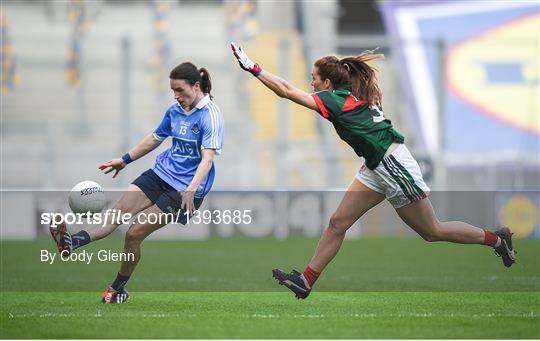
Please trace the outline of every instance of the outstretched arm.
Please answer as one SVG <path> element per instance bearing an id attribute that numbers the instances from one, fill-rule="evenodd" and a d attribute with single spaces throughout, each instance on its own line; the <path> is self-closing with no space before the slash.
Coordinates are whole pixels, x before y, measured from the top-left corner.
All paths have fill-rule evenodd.
<path id="1" fill-rule="evenodd" d="M 283 79 L 263 69 L 257 64 L 250 60 L 246 53 L 242 49 L 241 47 L 237 47 L 234 43 L 231 43 L 231 48 L 240 65 L 241 68 L 251 73 L 256 77 L 267 87 L 280 97 L 288 99 L 296 103 L 313 110 L 319 111 L 315 101 L 311 94 L 308 93 L 295 87 Z"/>
<path id="2" fill-rule="evenodd" d="M 133 161 L 142 157 L 148 153 L 152 151 L 160 145 L 162 141 L 155 138 L 154 134 L 149 134 L 143 138 L 140 142 L 127 153 L 123 157 L 110 160 L 101 164 L 99 167 L 99 169 L 104 171 L 106 175 L 114 170 L 113 178 L 115 178 L 122 169 L 129 163 Z"/>

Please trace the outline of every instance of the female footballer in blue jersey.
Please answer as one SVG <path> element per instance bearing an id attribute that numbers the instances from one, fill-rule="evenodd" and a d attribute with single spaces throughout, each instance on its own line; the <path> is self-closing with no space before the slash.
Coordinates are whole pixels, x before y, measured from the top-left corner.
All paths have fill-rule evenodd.
<path id="1" fill-rule="evenodd" d="M 369 50 L 357 56 L 340 59 L 334 56 L 321 57 L 313 64 L 311 84 L 316 92 L 311 94 L 303 91 L 265 70 L 251 60 L 241 48 L 231 44 L 234 55 L 243 69 L 252 73 L 255 77 L 276 94 L 317 112 L 332 123 L 339 136 L 352 147 L 358 156 L 364 157 L 365 163 L 353 180 L 319 241 L 314 255 L 303 273 L 294 271 L 287 273 L 279 269 L 273 269 L 273 277 L 294 292 L 297 298 L 306 298 L 319 275 L 339 251 L 346 232 L 362 215 L 386 198 L 391 203 L 402 220 L 427 241 L 444 241 L 467 244 L 481 244 L 493 247 L 497 255 L 501 256 L 506 267 L 510 267 L 515 261 L 515 253 L 512 246 L 511 232 L 507 227 L 493 232 L 458 221 L 442 222 L 438 220 L 427 196 L 429 189 L 424 181 L 418 165 L 404 144 L 404 137 L 392 127 L 390 120 L 386 119 L 381 109 L 382 95 L 377 83 L 376 71 L 366 63 L 384 57 Z"/>
<path id="2" fill-rule="evenodd" d="M 113 208 L 124 214 L 165 217 L 164 213 L 170 213 L 177 217 L 176 221 L 185 225 L 187 218 L 185 213 L 198 209 L 205 195 L 210 191 L 215 177 L 214 156 L 220 154 L 223 144 L 223 119 L 220 109 L 212 100 L 210 75 L 205 68 L 198 68 L 190 62 L 185 62 L 174 68 L 170 74 L 170 85 L 176 102 L 169 107 L 157 129 L 142 139 L 139 143 L 120 158 L 109 160 L 98 167 L 106 173 L 114 172 L 113 178 L 130 163 L 142 157 L 156 148 L 168 137 L 172 137 L 172 147 L 157 156 L 154 166 L 135 179 Z M 153 232 L 167 224 L 171 220 L 149 223 L 135 219 L 126 233 L 124 249 L 125 254 L 134 254 L 134 260 L 122 261 L 117 277 L 102 295 L 102 303 L 124 303 L 128 298 L 128 294 L 124 287 L 132 274 L 140 258 L 142 241 Z M 91 227 L 72 235 L 68 233 L 65 224 L 50 230 L 59 250 L 64 256 L 91 242 L 105 237 L 115 230 L 120 224 L 111 222 L 104 227 Z"/>

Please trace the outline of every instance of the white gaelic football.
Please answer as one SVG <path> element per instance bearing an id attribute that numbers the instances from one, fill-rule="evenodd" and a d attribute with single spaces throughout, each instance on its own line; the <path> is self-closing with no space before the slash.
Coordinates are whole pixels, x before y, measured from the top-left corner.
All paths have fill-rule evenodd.
<path id="1" fill-rule="evenodd" d="M 69 195 L 69 206 L 74 213 L 85 213 L 89 212 L 92 214 L 101 212 L 105 206 L 106 200 L 103 189 L 98 183 L 91 181 L 82 181 L 73 187 Z"/>

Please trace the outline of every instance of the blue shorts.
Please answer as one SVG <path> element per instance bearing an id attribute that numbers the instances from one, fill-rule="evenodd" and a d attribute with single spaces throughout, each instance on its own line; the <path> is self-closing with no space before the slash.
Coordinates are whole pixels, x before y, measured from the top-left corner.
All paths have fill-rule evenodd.
<path id="1" fill-rule="evenodd" d="M 178 218 L 175 222 L 185 225 L 187 221 L 187 218 L 185 214 L 185 210 L 181 210 L 181 196 L 179 192 L 163 180 L 151 169 L 144 172 L 132 182 L 132 184 L 140 188 L 143 192 L 150 200 L 154 204 L 158 207 L 165 213 L 172 213 Z M 200 207 L 203 201 L 203 198 L 194 197 L 194 203 L 196 210 Z"/>

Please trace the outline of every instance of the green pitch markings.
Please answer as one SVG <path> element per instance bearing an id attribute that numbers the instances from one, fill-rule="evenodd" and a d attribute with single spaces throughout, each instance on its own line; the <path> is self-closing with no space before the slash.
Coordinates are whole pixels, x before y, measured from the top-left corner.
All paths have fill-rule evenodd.
<path id="1" fill-rule="evenodd" d="M 315 291 L 342 292 L 346 291 L 355 292 L 485 292 L 540 292 L 540 240 L 515 240 L 515 246 L 518 251 L 517 262 L 510 268 L 505 268 L 500 258 L 495 256 L 492 249 L 484 246 L 443 243 L 428 243 L 418 238 L 346 240 L 336 258 L 323 273 L 315 287 Z M 288 271 L 294 268 L 301 271 L 309 261 L 317 244 L 318 238 L 291 238 L 284 240 L 269 238 L 237 238 L 214 238 L 204 241 L 145 241 L 142 246 L 142 259 L 127 287 L 130 292 L 191 292 L 195 291 L 220 292 L 283 292 L 271 276 L 271 268 L 278 267 Z M 99 262 L 96 255 L 102 250 L 122 253 L 123 239 L 109 238 L 95 242 L 75 253 L 95 254 L 89 263 L 88 257 L 80 261 L 41 261 L 42 250 L 54 251 L 55 247 L 52 241 L 48 238 L 34 241 L 0 241 L 1 266 L 0 287 L 2 291 L 60 292 L 103 291 L 114 278 L 119 268 L 119 262 Z"/>
<path id="2" fill-rule="evenodd" d="M 100 294 L 113 279 L 118 269 L 118 262 L 56 262 L 52 264 L 40 261 L 40 250 L 55 250 L 52 240 L 0 241 L 1 275 L 0 338 L 159 338 L 192 338 L 213 339 L 224 338 L 269 339 L 414 338 L 468 338 L 540 338 L 540 240 L 516 240 L 515 245 L 519 252 L 517 263 L 507 270 L 488 247 L 442 243 L 426 243 L 419 238 L 346 240 L 340 253 L 320 277 L 311 296 L 306 301 L 297 301 L 287 290 L 272 279 L 270 270 L 274 267 L 303 270 L 317 243 L 317 238 L 291 238 L 284 240 L 269 238 L 214 238 L 204 241 L 144 241 L 141 261 L 127 287 L 131 297 L 128 303 L 120 305 L 104 305 L 100 303 Z M 94 253 L 103 249 L 121 253 L 123 242 L 120 238 L 108 238 L 90 245 L 85 251 Z"/>
<path id="3" fill-rule="evenodd" d="M 509 292 L 499 293 L 350 293 L 315 292 L 306 301 L 297 301 L 290 293 L 211 293 L 207 292 L 175 293 L 134 293 L 129 302 L 121 305 L 104 305 L 99 302 L 99 292 L 39 293 L 2 293 L 2 304 L 0 310 L 1 338 L 138 338 L 218 339 L 223 338 L 273 339 L 326 338 L 336 339 L 347 338 L 412 338 L 416 339 L 435 338 L 469 339 L 474 338 L 540 338 L 540 297 L 538 293 Z"/>

